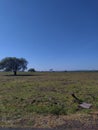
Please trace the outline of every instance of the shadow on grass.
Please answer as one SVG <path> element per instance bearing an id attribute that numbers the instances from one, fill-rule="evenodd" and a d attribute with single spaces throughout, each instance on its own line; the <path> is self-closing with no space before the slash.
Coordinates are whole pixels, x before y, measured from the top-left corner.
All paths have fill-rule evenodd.
<path id="1" fill-rule="evenodd" d="M 70 121 L 65 123 L 65 124 L 55 127 L 54 129 L 56 129 L 61 130 L 59 129 L 64 130 L 66 129 L 67 130 L 98 130 L 98 124 L 96 121 L 94 125 L 94 123 L 88 123 L 90 124 L 86 123 L 88 122 L 82 123 L 81 122 L 77 120 L 76 122 L 76 120 L 71 122 Z"/>
<path id="2" fill-rule="evenodd" d="M 5 75 L 3 76 L 8 76 L 11 77 L 9 76 L 15 77 L 20 76 L 24 77 L 22 76 L 40 76 L 40 75 L 28 74 L 19 74 L 15 75 L 11 74 L 9 75 Z"/>
<path id="3" fill-rule="evenodd" d="M 0 128 L 0 130 L 54 130 L 56 129 L 46 128 Z"/>

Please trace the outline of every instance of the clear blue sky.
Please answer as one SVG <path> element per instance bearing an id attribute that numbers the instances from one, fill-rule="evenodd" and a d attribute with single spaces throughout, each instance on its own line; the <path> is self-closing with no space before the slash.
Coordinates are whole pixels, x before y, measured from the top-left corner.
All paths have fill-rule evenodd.
<path id="1" fill-rule="evenodd" d="M 5 57 L 19 57 L 17 58 L 23 57 L 27 59 L 29 63 L 28 67 L 31 67 L 37 70 L 48 70 L 52 68 L 55 70 L 67 70 L 94 69 L 98 69 L 98 0 L 0 0 L 0 60 Z"/>

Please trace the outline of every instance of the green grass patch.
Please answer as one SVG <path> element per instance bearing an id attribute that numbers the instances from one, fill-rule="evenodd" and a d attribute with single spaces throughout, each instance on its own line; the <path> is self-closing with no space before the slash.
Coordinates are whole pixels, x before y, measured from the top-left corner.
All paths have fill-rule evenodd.
<path id="1" fill-rule="evenodd" d="M 90 111 L 96 111 L 98 108 L 98 72 L 66 72 L 68 73 L 62 72 L 46 72 L 26 73 L 28 72 L 22 73 L 18 73 L 18 76 L 12 76 L 11 73 L 0 72 L 0 117 L 13 118 L 19 118 L 23 116 L 24 115 L 29 115 L 33 113 L 42 114 L 43 114 L 66 115 L 78 113 L 87 113 Z M 71 95 L 71 93 L 75 93 L 79 99 L 80 99 L 85 102 L 92 103 L 92 108 L 89 110 L 80 109 L 78 106 L 78 103 L 76 103 Z"/>

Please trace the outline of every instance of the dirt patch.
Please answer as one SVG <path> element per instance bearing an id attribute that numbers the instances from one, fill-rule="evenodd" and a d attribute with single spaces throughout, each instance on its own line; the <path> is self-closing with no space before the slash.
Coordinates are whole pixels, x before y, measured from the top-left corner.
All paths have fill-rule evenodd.
<path id="1" fill-rule="evenodd" d="M 12 120 L 8 120 L 4 122 L 3 120 L 0 125 L 2 127 L 20 128 L 18 127 L 25 128 L 43 128 L 58 129 L 67 129 L 84 130 L 84 129 L 89 130 L 97 130 L 98 128 L 98 118 L 97 116 L 95 120 L 92 115 L 79 115 L 81 114 L 77 115 L 65 116 L 60 115 L 62 116 L 46 115 L 34 115 L 26 117 L 26 115 L 24 118 L 20 119 Z"/>

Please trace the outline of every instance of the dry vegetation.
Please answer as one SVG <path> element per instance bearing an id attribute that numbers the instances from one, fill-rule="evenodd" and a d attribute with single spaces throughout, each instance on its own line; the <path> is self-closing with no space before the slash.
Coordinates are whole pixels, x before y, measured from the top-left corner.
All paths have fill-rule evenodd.
<path id="1" fill-rule="evenodd" d="M 0 126 L 3 127 L 29 127 L 34 128 L 32 127 L 43 128 L 53 128 L 61 126 L 68 128 L 72 128 L 81 126 L 88 127 L 86 126 L 92 127 L 96 125 L 98 125 L 97 121 L 98 117 L 97 115 L 98 107 L 98 72 L 45 72 L 25 73 L 21 73 L 20 72 L 18 76 L 13 76 L 9 73 L 1 72 L 0 75 Z M 90 103 L 92 103 L 92 108 L 90 109 L 85 109 L 79 108 L 78 104 L 73 98 L 70 94 L 74 92 L 80 100 Z"/>

